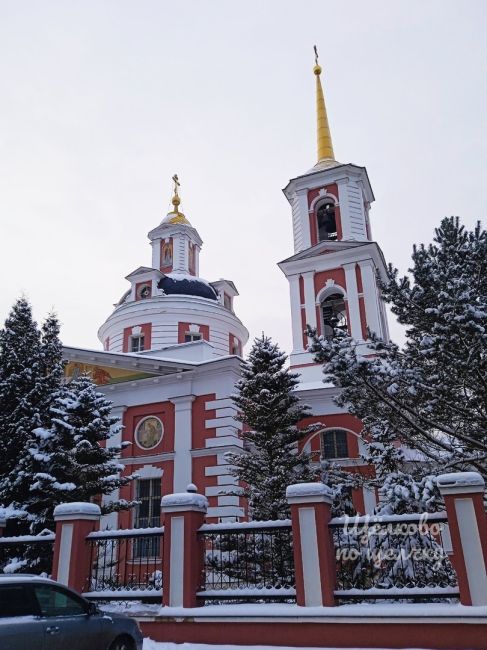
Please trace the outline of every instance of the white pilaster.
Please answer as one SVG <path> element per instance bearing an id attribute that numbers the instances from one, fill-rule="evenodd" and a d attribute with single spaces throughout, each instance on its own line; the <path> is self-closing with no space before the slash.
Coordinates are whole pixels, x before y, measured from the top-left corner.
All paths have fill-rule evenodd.
<path id="1" fill-rule="evenodd" d="M 347 241 L 352 239 L 350 227 L 350 214 L 349 199 L 347 190 L 348 178 L 344 178 L 336 181 L 338 189 L 338 196 L 340 211 L 340 218 L 342 230 L 342 239 Z"/>
<path id="2" fill-rule="evenodd" d="M 192 482 L 192 460 L 191 456 L 192 440 L 192 403 L 196 397 L 192 395 L 176 397 L 170 400 L 175 406 L 175 429 L 174 452 L 174 479 L 173 492 L 184 492 L 188 484 Z"/>
<path id="3" fill-rule="evenodd" d="M 298 237 L 298 233 L 295 231 L 295 253 L 308 248 L 311 246 L 311 236 L 309 223 L 308 200 L 307 196 L 309 191 L 306 188 L 296 191 L 296 205 L 295 209 L 297 210 L 296 221 L 296 227 L 300 229 L 300 234 L 301 246 L 299 246 L 297 251 L 296 244 Z"/>
<path id="4" fill-rule="evenodd" d="M 160 268 L 161 243 L 161 239 L 156 239 L 151 241 L 152 251 L 152 267 L 159 270 Z"/>
<path id="5" fill-rule="evenodd" d="M 317 326 L 316 313 L 316 298 L 314 284 L 314 271 L 302 273 L 304 285 L 305 310 L 306 320 L 306 324 L 314 328 Z"/>
<path id="6" fill-rule="evenodd" d="M 379 301 L 378 290 L 375 275 L 375 267 L 372 260 L 365 260 L 359 262 L 362 279 L 363 291 L 365 308 L 367 324 L 370 330 L 374 332 L 381 337 L 385 337 L 381 323 L 379 308 Z"/>
<path id="7" fill-rule="evenodd" d="M 183 589 L 184 579 L 184 549 L 185 545 L 184 532 L 184 516 L 172 517 L 171 524 L 171 537 L 170 542 L 171 546 L 170 581 L 170 593 L 169 598 L 170 602 L 170 606 L 182 606 L 184 593 Z"/>
<path id="8" fill-rule="evenodd" d="M 199 260 L 200 250 L 201 250 L 199 246 L 195 245 L 194 247 L 195 265 L 195 273 L 196 277 L 199 277 Z"/>
<path id="9" fill-rule="evenodd" d="M 293 353 L 301 352 L 304 350 L 303 345 L 301 314 L 301 304 L 299 282 L 300 275 L 293 275 L 288 277 L 290 288 L 290 300 L 292 327 Z"/>
<path id="10" fill-rule="evenodd" d="M 352 337 L 358 341 L 363 339 L 362 334 L 358 294 L 355 267 L 355 262 L 348 264 L 344 264 L 347 296 L 349 316 L 350 320 L 350 328 Z"/>

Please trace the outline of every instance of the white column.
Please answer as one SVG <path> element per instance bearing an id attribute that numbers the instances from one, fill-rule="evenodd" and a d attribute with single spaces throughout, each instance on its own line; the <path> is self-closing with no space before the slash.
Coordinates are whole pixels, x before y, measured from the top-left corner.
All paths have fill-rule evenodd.
<path id="1" fill-rule="evenodd" d="M 152 251 L 152 267 L 159 270 L 160 268 L 161 243 L 161 239 L 160 238 L 151 241 Z"/>
<path id="2" fill-rule="evenodd" d="M 192 440 L 192 403 L 195 398 L 194 394 L 185 396 L 175 397 L 170 400 L 175 406 L 174 472 L 174 479 L 173 492 L 184 492 L 188 484 L 192 483 L 192 460 L 191 456 Z"/>
<path id="3" fill-rule="evenodd" d="M 350 219 L 349 200 L 347 188 L 348 178 L 337 180 L 338 196 L 340 211 L 340 216 L 342 231 L 342 240 L 350 240 L 352 239 L 350 227 Z"/>
<path id="4" fill-rule="evenodd" d="M 308 189 L 298 190 L 296 194 L 296 200 L 297 204 L 293 211 L 297 209 L 296 221 L 295 228 L 300 227 L 302 239 L 301 251 L 311 247 L 311 237 L 309 221 L 308 202 Z M 296 249 L 295 252 L 299 252 Z"/>
<path id="5" fill-rule="evenodd" d="M 195 267 L 195 273 L 196 277 L 199 277 L 199 260 L 200 250 L 201 250 L 199 246 L 195 245 L 194 247 Z"/>
<path id="6" fill-rule="evenodd" d="M 351 334 L 354 339 L 359 340 L 363 340 L 359 306 L 358 291 L 355 268 L 355 262 L 343 265 L 345 272 L 346 287 Z"/>
<path id="7" fill-rule="evenodd" d="M 378 336 L 383 337 L 383 334 L 380 320 L 378 300 L 379 302 L 378 292 L 375 275 L 375 267 L 372 260 L 365 260 L 359 262 L 362 279 L 363 291 L 367 325 L 371 331 L 375 332 Z"/>
<path id="8" fill-rule="evenodd" d="M 176 272 L 183 272 L 186 266 L 185 262 L 184 237 L 181 233 L 175 233 L 173 236 L 173 270 Z"/>
<path id="9" fill-rule="evenodd" d="M 290 300 L 292 324 L 293 354 L 304 351 L 303 343 L 301 313 L 301 304 L 299 282 L 299 275 L 288 276 L 290 287 Z"/>
<path id="10" fill-rule="evenodd" d="M 314 328 L 317 326 L 316 313 L 316 298 L 314 284 L 314 271 L 302 273 L 304 285 L 305 310 L 306 320 L 306 324 Z"/>

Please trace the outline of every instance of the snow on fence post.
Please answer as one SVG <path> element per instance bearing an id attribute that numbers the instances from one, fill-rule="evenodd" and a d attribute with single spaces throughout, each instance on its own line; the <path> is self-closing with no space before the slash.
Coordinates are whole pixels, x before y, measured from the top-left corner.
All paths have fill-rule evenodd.
<path id="1" fill-rule="evenodd" d="M 305 606 L 335 606 L 334 592 L 336 580 L 336 564 L 334 544 L 328 526 L 331 516 L 332 492 L 329 487 L 321 483 L 293 484 L 287 487 L 286 494 L 287 500 L 291 507 L 296 587 L 296 600 L 298 605 Z"/>
<path id="2" fill-rule="evenodd" d="M 204 546 L 203 537 L 198 535 L 197 531 L 204 522 L 208 504 L 206 497 L 196 492 L 196 487 L 190 484 L 185 493 L 177 493 L 164 496 L 161 500 L 161 507 L 164 518 L 163 582 L 163 605 L 175 607 L 194 607 L 199 605 L 196 595 L 201 585 L 201 577 L 204 564 Z"/>
<path id="3" fill-rule="evenodd" d="M 484 510 L 483 499 L 485 488 L 485 483 L 481 475 L 475 472 L 462 472 L 439 475 L 437 479 L 439 488 L 445 502 L 453 549 L 452 562 L 457 574 L 460 593 L 460 600 L 463 605 L 487 605 L 487 518 Z"/>
<path id="4" fill-rule="evenodd" d="M 99 529 L 99 525 L 101 514 L 100 507 L 94 503 L 75 502 L 60 504 L 54 508 L 54 519 L 56 523 L 56 537 L 54 546 L 53 567 L 53 578 L 79 592 L 90 590 L 86 581 L 91 574 L 91 559 L 89 549 L 86 543 L 86 537 L 89 533 Z"/>

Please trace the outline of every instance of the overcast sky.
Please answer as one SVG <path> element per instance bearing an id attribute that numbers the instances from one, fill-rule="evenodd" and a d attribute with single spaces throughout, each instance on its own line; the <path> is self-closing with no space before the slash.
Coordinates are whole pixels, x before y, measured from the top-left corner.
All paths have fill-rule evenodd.
<path id="1" fill-rule="evenodd" d="M 281 191 L 289 179 L 308 170 L 315 162 L 315 107 L 312 45 L 318 45 L 336 159 L 366 166 L 376 198 L 371 213 L 373 235 L 388 259 L 405 272 L 414 242 L 429 241 L 442 216 L 456 214 L 469 226 L 486 218 L 487 0 L 322 1 L 248 0 L 241 2 L 218 1 L 0 0 L 0 321 L 4 320 L 13 301 L 23 293 L 30 298 L 39 321 L 54 307 L 62 323 L 62 337 L 65 344 L 98 348 L 97 330 L 128 286 L 124 277 L 139 265 L 150 265 L 150 247 L 146 235 L 169 211 L 172 174 L 179 173 L 184 211 L 203 239 L 200 273 L 205 279 L 232 278 L 240 293 L 235 310 L 254 337 L 265 330 L 289 352 L 291 343 L 288 283 L 275 264 L 292 254 L 291 210 Z M 400 337 L 400 329 L 391 322 L 392 336 Z"/>

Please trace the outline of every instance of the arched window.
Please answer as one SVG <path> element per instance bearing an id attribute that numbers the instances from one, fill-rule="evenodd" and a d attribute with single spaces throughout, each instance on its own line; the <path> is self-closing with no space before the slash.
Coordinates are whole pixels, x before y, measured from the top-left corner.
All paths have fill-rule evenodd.
<path id="1" fill-rule="evenodd" d="M 335 205 L 330 199 L 322 204 L 320 206 L 317 211 L 318 242 L 329 240 L 337 240 L 337 231 L 335 209 Z"/>
<path id="2" fill-rule="evenodd" d="M 321 441 L 322 457 L 325 459 L 331 459 L 348 458 L 349 456 L 347 438 L 347 432 L 340 429 L 332 429 L 322 433 Z"/>
<path id="3" fill-rule="evenodd" d="M 321 309 L 323 324 L 323 336 L 328 339 L 334 338 L 333 337 L 335 329 L 340 329 L 346 332 L 348 328 L 346 307 L 343 295 L 336 293 L 331 295 L 330 295 L 321 302 Z"/>

